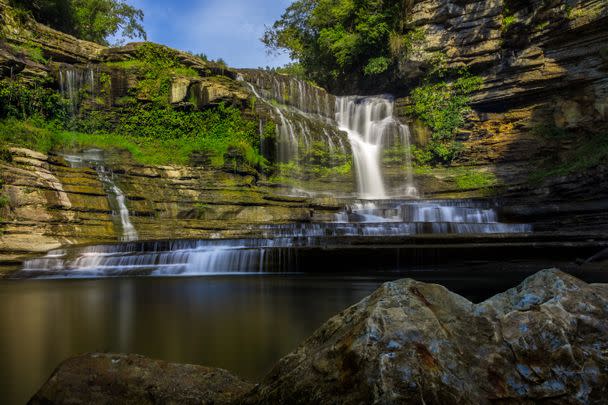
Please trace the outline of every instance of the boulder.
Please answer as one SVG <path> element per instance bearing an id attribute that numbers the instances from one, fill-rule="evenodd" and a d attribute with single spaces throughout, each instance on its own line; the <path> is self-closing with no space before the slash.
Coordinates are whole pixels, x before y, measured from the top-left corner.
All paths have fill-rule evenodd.
<path id="1" fill-rule="evenodd" d="M 252 385 L 235 377 L 225 370 L 192 365 L 175 364 L 151 359 L 137 355 L 92 353 L 70 359 L 61 364 L 45 384 L 30 401 L 29 404 L 157 404 L 227 404 L 251 389 Z"/>
<path id="2" fill-rule="evenodd" d="M 475 304 L 439 285 L 427 284 L 408 279 L 385 284 L 370 296 L 329 320 L 295 351 L 282 359 L 265 379 L 241 402 L 249 404 L 287 403 L 292 404 L 354 404 L 365 403 L 398 404 L 446 404 L 535 403 L 539 402 L 601 404 L 608 395 L 608 290 L 606 286 L 590 285 L 554 269 L 543 271 L 527 279 L 519 286 L 479 304 Z"/>

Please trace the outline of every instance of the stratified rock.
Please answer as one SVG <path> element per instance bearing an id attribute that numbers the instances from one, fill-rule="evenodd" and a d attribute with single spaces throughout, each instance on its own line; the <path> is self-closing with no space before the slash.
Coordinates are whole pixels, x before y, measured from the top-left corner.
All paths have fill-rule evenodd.
<path id="1" fill-rule="evenodd" d="M 192 365 L 184 365 L 149 359 L 144 356 L 115 354 L 87 354 L 64 361 L 35 396 L 30 400 L 30 404 L 200 404 L 228 404 L 251 389 L 252 385 L 235 377 L 225 370 Z"/>
<path id="2" fill-rule="evenodd" d="M 438 285 L 427 284 L 408 279 L 385 284 L 370 296 L 328 321 L 294 352 L 283 358 L 263 382 L 248 395 L 243 403 L 256 404 L 352 404 L 369 403 L 392 404 L 443 404 L 536 403 L 540 401 L 563 404 L 601 404 L 608 396 L 608 290 L 606 286 L 590 285 L 557 270 L 545 270 L 527 279 L 519 286 L 479 304 L 474 304 Z"/>

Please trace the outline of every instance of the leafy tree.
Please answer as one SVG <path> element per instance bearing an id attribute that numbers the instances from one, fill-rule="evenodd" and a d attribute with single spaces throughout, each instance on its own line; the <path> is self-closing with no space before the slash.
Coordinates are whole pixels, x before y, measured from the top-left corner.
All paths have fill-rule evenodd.
<path id="1" fill-rule="evenodd" d="M 33 17 L 39 22 L 52 27 L 58 30 L 74 35 L 76 34 L 75 27 L 74 11 L 71 0 L 11 0 L 11 5 L 20 9 L 30 11 Z"/>
<path id="2" fill-rule="evenodd" d="M 142 10 L 132 7 L 123 0 L 10 0 L 13 6 L 29 11 L 35 19 L 39 22 L 82 39 L 93 41 L 103 44 L 107 44 L 110 37 L 117 33 L 126 38 L 141 38 L 146 39 L 146 34 L 142 24 L 144 15 Z"/>
<path id="3" fill-rule="evenodd" d="M 144 14 L 142 10 L 134 8 L 122 0 L 72 0 L 75 12 L 76 31 L 82 39 L 84 39 L 105 44 L 110 36 L 120 33 L 124 37 L 133 39 L 138 38 L 146 39 L 146 33 L 142 25 Z"/>
<path id="4" fill-rule="evenodd" d="M 261 40 L 272 52 L 289 51 L 291 57 L 299 61 L 310 78 L 324 85 L 328 85 L 338 79 L 346 79 L 353 75 L 362 75 L 371 76 L 381 74 L 391 69 L 393 61 L 390 57 L 390 42 L 391 34 L 400 30 L 406 10 L 406 2 L 402 0 L 298 0 L 289 6 L 279 20 L 274 23 L 272 27 L 267 27 L 264 35 Z"/>

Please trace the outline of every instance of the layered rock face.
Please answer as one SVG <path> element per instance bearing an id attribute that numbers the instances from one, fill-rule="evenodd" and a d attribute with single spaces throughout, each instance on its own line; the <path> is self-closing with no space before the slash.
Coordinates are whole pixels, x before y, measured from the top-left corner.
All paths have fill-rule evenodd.
<path id="1" fill-rule="evenodd" d="M 608 393 L 608 288 L 604 285 L 590 285 L 557 270 L 544 270 L 527 279 L 520 285 L 477 305 L 439 285 L 427 284 L 408 279 L 387 283 L 370 296 L 327 321 L 294 352 L 284 357 L 254 389 L 224 371 L 164 364 L 140 357 L 108 355 L 89 355 L 75 358 L 62 364 L 34 398 L 32 403 L 85 403 L 95 399 L 115 403 L 126 403 L 136 397 L 146 403 L 154 399 L 170 402 L 191 401 L 193 393 L 202 403 L 224 403 L 231 398 L 235 404 L 349 404 L 371 403 L 394 404 L 491 404 L 522 404 L 543 402 L 559 404 L 603 404 Z M 143 387 L 150 387 L 148 397 L 143 397 Z"/>
<path id="2" fill-rule="evenodd" d="M 421 0 L 413 1 L 405 24 L 406 30 L 419 32 L 421 40 L 412 40 L 411 49 L 398 68 L 398 80 L 388 86 L 388 90 L 406 95 L 399 103 L 404 107 L 411 103 L 407 95 L 439 60 L 450 70 L 465 68 L 483 79 L 483 86 L 471 96 L 473 111 L 458 138 L 464 142 L 464 152 L 457 163 L 492 171 L 502 183 L 513 188 L 509 191 L 518 198 L 533 195 L 537 198 L 559 200 L 589 194 L 588 198 L 604 198 L 607 182 L 605 168 L 596 168 L 583 177 L 594 177 L 595 186 L 591 188 L 585 178 L 572 177 L 548 180 L 542 187 L 535 186 L 522 191 L 518 186 L 528 183 L 531 175 L 558 165 L 567 159 L 579 145 L 608 130 L 606 108 L 608 101 L 608 7 L 606 2 L 593 0 L 555 1 L 528 1 L 506 0 L 481 1 Z M 414 138 L 424 145 L 429 133 L 421 128 Z M 402 120 L 413 119 L 403 114 Z"/>
<path id="3" fill-rule="evenodd" d="M 341 207 L 330 198 L 281 197 L 276 188 L 257 184 L 254 174 L 234 173 L 202 167 L 164 166 L 145 166 L 134 163 L 124 154 L 108 155 L 108 162 L 115 172 L 115 180 L 127 199 L 132 222 L 142 240 L 190 238 L 241 237 L 256 233 L 255 225 L 309 220 L 312 209 L 317 218 L 330 217 Z M 110 205 L 107 191 L 94 167 L 74 168 L 60 155 L 47 155 L 21 148 L 12 148 L 12 163 L 0 162 L 1 176 L 4 183 L 3 192 L 9 199 L 9 207 L 4 211 L 5 226 L 0 237 L 0 260 L 8 264 L 29 253 L 47 251 L 67 244 L 112 242 L 120 239 L 122 230 Z"/>
<path id="4" fill-rule="evenodd" d="M 285 403 L 296 404 L 319 403 L 415 403 L 438 404 L 535 403 L 540 400 L 555 403 L 602 403 L 608 394 L 608 357 L 606 352 L 608 331 L 608 290 L 605 285 L 589 285 L 556 270 L 547 270 L 530 277 L 519 286 L 479 304 L 474 304 L 440 286 L 405 280 L 385 284 L 372 295 L 328 321 L 294 352 L 281 360 L 270 374 L 247 397 L 245 403 Z"/>

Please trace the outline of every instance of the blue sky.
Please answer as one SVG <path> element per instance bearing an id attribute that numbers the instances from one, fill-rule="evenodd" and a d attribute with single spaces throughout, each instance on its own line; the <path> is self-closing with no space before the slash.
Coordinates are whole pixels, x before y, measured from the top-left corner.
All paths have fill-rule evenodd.
<path id="1" fill-rule="evenodd" d="M 259 40 L 264 31 L 264 25 L 271 25 L 293 0 L 196 0 L 192 1 L 182 0 L 126 0 L 132 5 L 143 10 L 145 14 L 144 26 L 148 34 L 148 40 L 179 49 L 197 53 L 202 52 L 212 59 L 222 58 L 232 67 L 280 66 L 290 61 L 287 55 L 267 56 L 265 47 Z"/>

